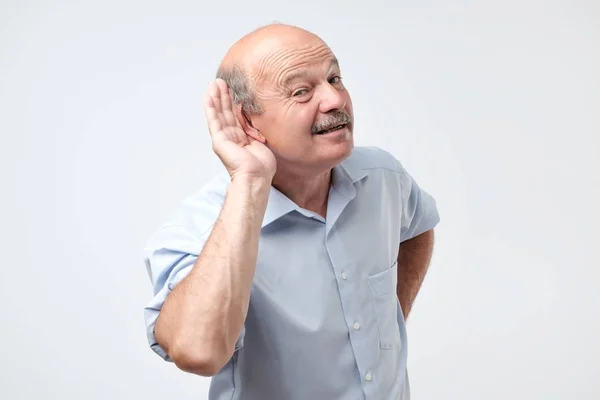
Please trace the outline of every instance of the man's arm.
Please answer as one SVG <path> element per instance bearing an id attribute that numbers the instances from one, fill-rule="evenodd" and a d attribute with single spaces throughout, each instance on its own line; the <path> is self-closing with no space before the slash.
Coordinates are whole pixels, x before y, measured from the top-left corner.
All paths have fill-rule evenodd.
<path id="1" fill-rule="evenodd" d="M 269 182 L 234 180 L 229 187 L 221 214 L 204 246 L 191 271 L 173 290 L 165 301 L 155 326 L 155 336 L 158 343 L 178 367 L 184 371 L 204 376 L 213 376 L 223 367 L 233 354 L 236 341 L 241 333 L 248 309 L 251 289 L 257 257 L 259 235 L 270 189 Z"/>
<path id="2" fill-rule="evenodd" d="M 405 320 L 407 319 L 413 303 L 424 280 L 432 256 L 434 240 L 434 231 L 431 229 L 415 237 L 402 242 L 399 249 L 398 258 L 398 276 L 397 295 L 401 305 Z"/>
<path id="3" fill-rule="evenodd" d="M 191 271 L 174 289 L 165 300 L 155 326 L 156 341 L 180 369 L 203 376 L 213 376 L 228 362 L 235 350 L 235 344 L 241 333 L 246 318 L 258 254 L 258 246 L 261 228 L 267 205 L 272 180 L 276 170 L 276 158 L 264 143 L 264 138 L 250 136 L 243 129 L 234 112 L 240 113 L 241 107 L 238 103 L 234 109 L 227 84 L 221 78 L 210 84 L 205 100 L 205 109 L 214 151 L 224 164 L 231 178 L 221 213 Z"/>

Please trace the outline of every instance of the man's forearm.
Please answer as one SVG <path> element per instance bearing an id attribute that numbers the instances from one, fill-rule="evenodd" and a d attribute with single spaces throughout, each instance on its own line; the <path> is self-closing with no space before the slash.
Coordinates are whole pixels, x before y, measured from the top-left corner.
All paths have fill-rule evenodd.
<path id="1" fill-rule="evenodd" d="M 259 236 L 268 198 L 270 186 L 267 182 L 243 181 L 233 181 L 228 190 L 222 211 L 203 249 L 191 271 L 175 288 L 165 301 L 156 324 L 155 334 L 158 342 L 181 369 L 201 375 L 213 375 L 230 357 L 246 317 L 257 257 Z"/>
<path id="2" fill-rule="evenodd" d="M 432 256 L 434 240 L 434 233 L 432 229 L 420 235 L 401 243 L 398 256 L 398 277 L 397 294 L 406 320 L 419 290 L 424 280 Z"/>

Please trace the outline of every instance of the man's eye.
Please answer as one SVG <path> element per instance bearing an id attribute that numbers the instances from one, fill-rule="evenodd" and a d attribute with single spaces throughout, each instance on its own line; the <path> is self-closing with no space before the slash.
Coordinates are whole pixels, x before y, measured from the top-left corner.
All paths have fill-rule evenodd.
<path id="1" fill-rule="evenodd" d="M 334 76 L 329 79 L 329 83 L 332 84 L 337 84 L 341 82 L 342 78 L 339 76 Z"/>
<path id="2" fill-rule="evenodd" d="M 293 94 L 293 96 L 300 96 L 307 93 L 309 91 L 306 89 L 300 89 L 296 91 Z"/>

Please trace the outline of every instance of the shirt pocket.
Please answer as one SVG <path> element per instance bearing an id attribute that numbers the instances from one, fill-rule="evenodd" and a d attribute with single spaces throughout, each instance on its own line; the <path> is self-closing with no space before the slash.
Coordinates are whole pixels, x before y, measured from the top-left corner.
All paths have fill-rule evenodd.
<path id="1" fill-rule="evenodd" d="M 384 349 L 391 349 L 399 347 L 400 341 L 400 331 L 397 318 L 397 313 L 398 301 L 396 292 L 398 276 L 398 265 L 396 261 L 391 267 L 383 271 L 367 277 L 368 282 L 375 315 L 379 331 L 380 347 Z"/>

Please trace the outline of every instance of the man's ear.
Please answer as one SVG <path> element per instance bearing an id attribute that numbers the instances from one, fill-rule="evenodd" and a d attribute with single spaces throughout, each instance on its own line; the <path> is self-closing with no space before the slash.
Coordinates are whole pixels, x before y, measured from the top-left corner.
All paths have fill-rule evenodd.
<path id="1" fill-rule="evenodd" d="M 251 117 L 246 114 L 243 110 L 241 104 L 237 104 L 235 107 L 235 111 L 236 117 L 240 124 L 244 132 L 253 139 L 258 141 L 264 144 L 266 142 L 266 138 L 260 133 L 259 129 L 255 127 Z"/>

